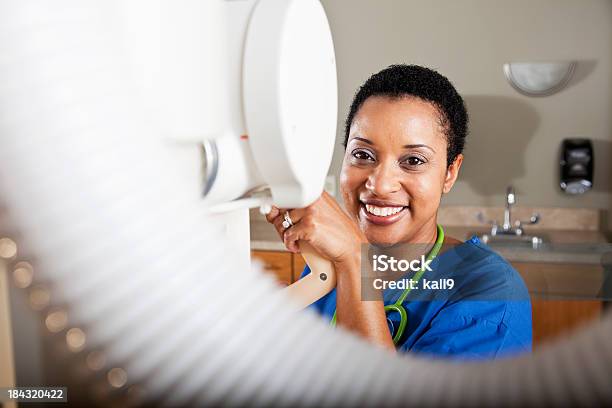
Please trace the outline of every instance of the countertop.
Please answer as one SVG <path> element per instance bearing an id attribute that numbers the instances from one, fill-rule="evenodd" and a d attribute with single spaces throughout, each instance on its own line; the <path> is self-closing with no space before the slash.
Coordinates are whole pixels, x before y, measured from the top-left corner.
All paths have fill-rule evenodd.
<path id="1" fill-rule="evenodd" d="M 510 262 L 529 262 L 602 265 L 602 258 L 608 263 L 612 262 L 612 244 L 607 243 L 605 236 L 601 231 L 592 229 L 574 230 L 546 229 L 525 228 L 525 234 L 543 235 L 548 241 L 536 250 L 527 245 L 511 245 L 507 244 L 501 245 L 491 244 L 492 248 Z M 267 222 L 263 216 L 252 213 L 251 222 L 251 250 L 282 251 L 286 250 L 273 226 Z M 449 226 L 444 228 L 447 235 L 463 241 L 467 240 L 475 233 L 479 234 L 488 232 L 489 228 L 469 226 L 462 227 L 456 226 Z"/>

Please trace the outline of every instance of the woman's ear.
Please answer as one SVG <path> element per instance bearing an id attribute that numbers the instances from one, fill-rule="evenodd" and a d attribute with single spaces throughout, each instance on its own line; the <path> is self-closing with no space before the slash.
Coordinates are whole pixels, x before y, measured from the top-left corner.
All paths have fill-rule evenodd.
<path id="1" fill-rule="evenodd" d="M 460 168 L 462 164 L 463 158 L 463 154 L 458 154 L 452 164 L 447 168 L 446 175 L 443 187 L 443 194 L 449 193 L 452 188 L 458 176 Z"/>

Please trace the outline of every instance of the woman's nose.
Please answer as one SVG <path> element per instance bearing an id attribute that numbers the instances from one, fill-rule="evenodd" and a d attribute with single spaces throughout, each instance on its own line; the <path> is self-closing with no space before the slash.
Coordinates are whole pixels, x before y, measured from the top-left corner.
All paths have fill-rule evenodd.
<path id="1" fill-rule="evenodd" d="M 369 176 L 366 182 L 366 188 L 377 196 L 384 196 L 398 191 L 401 189 L 401 185 L 395 164 L 385 164 L 381 163 L 373 169 L 373 171 Z"/>

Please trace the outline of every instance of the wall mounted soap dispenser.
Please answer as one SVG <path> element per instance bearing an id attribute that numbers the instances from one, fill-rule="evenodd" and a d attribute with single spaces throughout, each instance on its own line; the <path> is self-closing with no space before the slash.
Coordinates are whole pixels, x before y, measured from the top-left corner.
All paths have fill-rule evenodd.
<path id="1" fill-rule="evenodd" d="M 565 193 L 573 195 L 583 194 L 592 188 L 593 184 L 594 159 L 592 143 L 589 139 L 579 138 L 573 138 L 569 139 L 564 139 L 561 146 L 560 169 L 560 187 Z"/>

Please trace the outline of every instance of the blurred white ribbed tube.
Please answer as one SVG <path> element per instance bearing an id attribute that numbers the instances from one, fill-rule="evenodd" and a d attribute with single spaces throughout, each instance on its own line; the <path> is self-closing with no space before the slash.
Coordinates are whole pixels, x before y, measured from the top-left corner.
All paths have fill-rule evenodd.
<path id="1" fill-rule="evenodd" d="M 54 284 L 53 302 L 70 304 L 71 325 L 85 328 L 90 346 L 103 346 L 112 362 L 126 368 L 129 381 L 142 383 L 151 398 L 167 398 L 168 403 L 276 405 L 459 405 L 596 403 L 612 399 L 612 358 L 610 317 L 571 342 L 560 344 L 531 358 L 480 364 L 452 364 L 403 356 L 394 357 L 338 330 L 333 331 L 309 314 L 293 314 L 270 281 L 259 273 L 234 267 L 231 246 L 220 238 L 223 225 L 214 217 L 205 215 L 196 194 L 191 158 L 164 143 L 155 123 L 139 108 L 142 104 L 126 77 L 111 8 L 106 1 L 18 1 L 0 1 L 0 199 L 10 223 L 2 228 L 16 232 L 21 258 L 34 261 L 38 275 Z"/>

